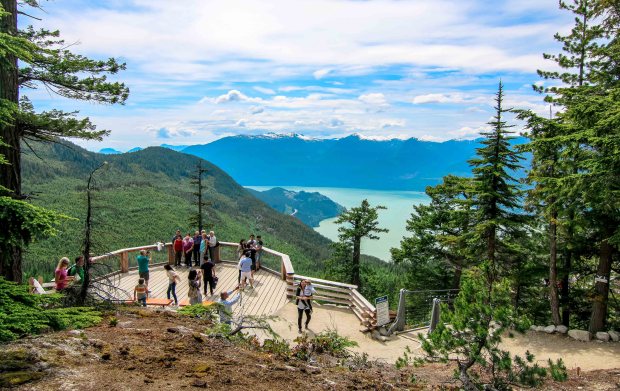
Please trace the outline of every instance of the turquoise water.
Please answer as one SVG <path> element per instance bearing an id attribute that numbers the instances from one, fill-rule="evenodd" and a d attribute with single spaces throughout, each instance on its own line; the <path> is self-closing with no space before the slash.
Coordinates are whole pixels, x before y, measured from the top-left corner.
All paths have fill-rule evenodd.
<path id="1" fill-rule="evenodd" d="M 380 239 L 376 240 L 363 239 L 361 248 L 362 253 L 375 256 L 386 261 L 390 260 L 390 248 L 399 246 L 403 236 L 407 236 L 406 223 L 412 212 L 414 204 L 427 204 L 429 200 L 425 193 L 412 191 L 391 191 L 343 188 L 318 187 L 278 186 L 289 190 L 296 191 L 318 192 L 330 198 L 334 201 L 348 208 L 358 206 L 363 199 L 367 199 L 371 206 L 382 205 L 388 209 L 379 211 L 379 227 L 389 229 L 389 232 L 380 234 Z M 320 225 L 314 229 L 326 237 L 335 241 L 338 241 L 338 227 L 334 222 L 337 218 L 332 218 L 321 221 Z M 261 191 L 267 190 L 277 186 L 247 186 L 250 188 Z"/>

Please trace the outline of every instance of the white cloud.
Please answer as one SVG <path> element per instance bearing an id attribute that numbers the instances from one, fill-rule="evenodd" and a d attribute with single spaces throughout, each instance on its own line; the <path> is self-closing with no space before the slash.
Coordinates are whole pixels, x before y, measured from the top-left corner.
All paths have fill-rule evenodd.
<path id="1" fill-rule="evenodd" d="M 332 70 L 330 69 L 320 69 L 313 72 L 313 77 L 318 80 L 319 80 L 323 78 L 329 74 Z"/>
<path id="2" fill-rule="evenodd" d="M 277 93 L 272 89 L 259 86 L 254 86 L 253 89 L 264 94 L 269 95 L 273 95 Z"/>
<path id="3" fill-rule="evenodd" d="M 491 98 L 487 96 L 475 96 L 469 95 L 462 93 L 430 93 L 432 94 L 419 95 L 414 97 L 412 103 L 417 104 L 442 103 L 451 103 L 460 104 L 465 103 L 469 104 L 476 103 L 486 103 L 491 102 Z"/>
<path id="4" fill-rule="evenodd" d="M 364 94 L 359 96 L 358 99 L 363 102 L 372 106 L 385 107 L 389 106 L 389 105 L 386 98 L 383 93 L 367 93 L 369 94 Z"/>
<path id="5" fill-rule="evenodd" d="M 235 126 L 240 127 L 246 127 L 247 121 L 246 119 L 239 119 L 235 124 Z"/>
<path id="6" fill-rule="evenodd" d="M 250 108 L 250 113 L 254 115 L 257 114 L 263 113 L 264 111 L 264 107 L 260 106 L 253 106 L 251 107 Z"/>

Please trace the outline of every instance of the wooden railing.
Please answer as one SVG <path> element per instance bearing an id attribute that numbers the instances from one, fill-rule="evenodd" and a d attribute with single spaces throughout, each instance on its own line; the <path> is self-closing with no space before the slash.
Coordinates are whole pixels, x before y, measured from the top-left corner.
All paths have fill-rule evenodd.
<path id="1" fill-rule="evenodd" d="M 306 279 L 311 281 L 316 290 L 315 300 L 321 302 L 347 306 L 354 312 L 364 326 L 371 328 L 376 325 L 376 308 L 357 290 L 358 286 L 354 285 L 333 281 L 299 275 L 296 275 L 289 256 L 283 253 L 263 247 L 263 257 L 266 253 L 280 260 L 280 270 L 275 270 L 264 265 L 262 267 L 269 272 L 279 275 L 287 284 L 286 294 L 289 299 L 294 298 L 297 286 L 301 280 Z M 158 250 L 158 245 L 142 246 L 117 250 L 106 254 L 94 257 L 93 262 L 104 262 L 111 258 L 118 257 L 120 273 L 127 273 L 131 268 L 130 253 L 142 250 Z M 151 255 L 161 254 L 153 265 L 169 263 L 173 265 L 175 261 L 173 248 L 171 243 L 165 243 L 161 252 L 157 251 L 151 253 Z M 220 246 L 216 248 L 215 261 L 221 261 L 220 252 L 223 248 L 232 249 L 235 255 L 238 244 L 230 242 L 219 242 Z M 236 258 L 223 261 L 236 263 Z"/>

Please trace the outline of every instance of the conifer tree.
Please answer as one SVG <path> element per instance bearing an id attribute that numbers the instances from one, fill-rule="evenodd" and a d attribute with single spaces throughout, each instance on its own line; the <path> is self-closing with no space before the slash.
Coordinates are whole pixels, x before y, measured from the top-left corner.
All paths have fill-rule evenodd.
<path id="1" fill-rule="evenodd" d="M 109 131 L 96 129 L 88 118 L 78 119 L 75 112 L 69 113 L 58 110 L 37 113 L 29 99 L 20 93 L 24 89 L 32 89 L 43 86 L 50 91 L 67 98 L 107 104 L 123 103 L 128 95 L 128 89 L 123 83 L 107 81 L 106 74 L 114 74 L 126 67 L 113 59 L 102 61 L 90 59 L 70 52 L 57 31 L 35 30 L 31 27 L 18 30 L 18 0 L 1 0 L 0 17 L 0 97 L 1 107 L 0 136 L 7 145 L 0 147 L 0 154 L 4 155 L 9 164 L 0 166 L 0 185 L 9 190 L 9 196 L 17 200 L 25 198 L 21 190 L 21 144 L 34 140 L 52 141 L 56 137 L 72 137 L 86 139 L 101 139 Z M 11 280 L 21 281 L 22 243 L 13 243 L 9 250 L 0 253 L 0 274 Z M 24 0 L 20 5 L 38 7 L 37 0 Z M 5 226 L 8 222 L 0 220 L 0 225 Z"/>
<path id="2" fill-rule="evenodd" d="M 578 254 L 576 230 L 579 224 L 579 211 L 584 209 L 578 205 L 578 198 L 565 189 L 562 179 L 578 173 L 582 151 L 580 143 L 570 136 L 576 130 L 560 117 L 546 119 L 530 111 L 519 111 L 519 118 L 527 121 L 528 138 L 532 141 L 523 149 L 532 152 L 533 157 L 531 169 L 528 175 L 528 183 L 534 187 L 528 193 L 528 204 L 538 210 L 548 224 L 549 250 L 549 283 L 550 305 L 553 323 L 569 326 L 570 317 L 569 290 L 569 277 L 573 261 Z M 535 90 L 548 94 L 545 100 L 557 106 L 564 106 L 570 103 L 571 94 L 565 92 L 588 85 L 590 81 L 590 76 L 598 62 L 596 55 L 599 48 L 598 40 L 604 35 L 604 30 L 600 25 L 594 22 L 597 2 L 593 0 L 574 0 L 570 3 L 560 0 L 560 8 L 575 14 L 575 24 L 568 35 L 555 34 L 555 39 L 562 44 L 562 52 L 558 54 L 543 54 L 544 58 L 555 62 L 562 71 L 547 71 L 539 70 L 538 73 L 543 79 L 560 81 L 562 85 L 546 87 L 533 85 Z M 558 288 L 558 256 L 563 257 L 562 284 L 562 320 L 560 314 Z"/>
<path id="3" fill-rule="evenodd" d="M 195 191 L 191 194 L 195 197 L 197 205 L 197 209 L 196 213 L 190 216 L 190 223 L 192 227 L 197 227 L 201 233 L 203 229 L 204 213 L 204 208 L 210 204 L 207 202 L 203 201 L 204 186 L 203 181 L 203 176 L 207 171 L 202 165 L 202 161 L 199 161 L 196 167 L 196 172 L 190 177 L 190 183 L 195 186 Z"/>
<path id="4" fill-rule="evenodd" d="M 515 138 L 509 130 L 514 125 L 508 125 L 504 118 L 505 113 L 511 110 L 503 107 L 503 85 L 500 81 L 496 96 L 495 115 L 492 121 L 487 124 L 492 128 L 480 134 L 485 137 L 482 142 L 482 147 L 477 149 L 477 157 L 468 161 L 472 167 L 473 178 L 472 187 L 472 205 L 476 210 L 475 225 L 470 236 L 470 242 L 473 246 L 480 259 L 488 261 L 493 272 L 497 272 L 497 261 L 500 255 L 509 254 L 515 250 L 514 244 L 510 240 L 521 228 L 525 218 L 516 211 L 521 207 L 520 200 L 521 192 L 517 183 L 511 173 L 520 168 L 521 155 L 510 145 L 510 140 Z"/>
<path id="5" fill-rule="evenodd" d="M 428 289 L 444 289 L 448 287 L 443 281 L 448 270 L 453 273 L 453 277 L 450 288 L 459 289 L 462 270 L 472 264 L 466 240 L 467 235 L 472 227 L 473 211 L 471 207 L 471 179 L 449 175 L 443 178 L 443 183 L 436 186 L 426 188 L 426 193 L 430 198 L 430 204 L 414 205 L 414 211 L 407 223 L 407 231 L 411 232 L 413 236 L 402 239 L 400 247 L 391 249 L 392 258 L 395 263 L 402 263 L 408 265 L 416 281 L 424 281 L 424 286 Z"/>
<path id="6" fill-rule="evenodd" d="M 334 223 L 343 225 L 338 228 L 340 241 L 345 244 L 341 247 L 346 249 L 348 244 L 352 250 L 351 263 L 348 273 L 350 283 L 354 284 L 361 288 L 360 266 L 361 246 L 361 238 L 378 239 L 377 233 L 388 232 L 388 229 L 378 228 L 378 210 L 387 209 L 383 206 L 379 206 L 371 207 L 368 201 L 364 199 L 359 207 L 354 207 L 342 213 Z"/>

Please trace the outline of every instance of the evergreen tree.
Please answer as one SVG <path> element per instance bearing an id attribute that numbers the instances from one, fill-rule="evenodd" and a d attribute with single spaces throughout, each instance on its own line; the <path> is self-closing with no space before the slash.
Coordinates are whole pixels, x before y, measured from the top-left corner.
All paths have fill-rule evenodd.
<path id="1" fill-rule="evenodd" d="M 407 223 L 407 231 L 411 232 L 413 236 L 402 239 L 400 247 L 391 249 L 392 258 L 395 263 L 401 263 L 409 266 L 412 282 L 421 289 L 434 289 L 459 288 L 461 274 L 464 269 L 472 263 L 468 249 L 468 245 L 465 239 L 472 226 L 473 212 L 471 208 L 471 179 L 450 175 L 443 178 L 443 183 L 433 187 L 426 187 L 426 193 L 430 198 L 430 203 L 426 205 L 422 204 L 414 205 L 414 211 Z M 446 282 L 447 274 L 452 274 L 452 281 Z"/>
<path id="2" fill-rule="evenodd" d="M 368 201 L 364 199 L 359 207 L 354 207 L 342 213 L 334 223 L 343 225 L 338 228 L 340 241 L 344 244 L 340 248 L 341 251 L 349 246 L 351 249 L 351 263 L 347 271 L 349 282 L 361 288 L 360 264 L 361 248 L 361 242 L 362 238 L 375 239 L 379 239 L 376 233 L 388 232 L 388 229 L 378 228 L 378 210 L 387 209 L 383 206 L 379 206 L 371 207 Z"/>
<path id="3" fill-rule="evenodd" d="M 528 194 L 528 204 L 538 211 L 548 223 L 549 251 L 549 287 L 550 305 L 553 323 L 558 325 L 561 321 L 569 327 L 570 317 L 569 277 L 574 260 L 580 251 L 577 247 L 578 237 L 576 233 L 580 224 L 578 198 L 565 189 L 562 179 L 578 173 L 582 151 L 580 143 L 570 136 L 575 129 L 559 117 L 546 119 L 530 111 L 519 111 L 519 118 L 527 121 L 528 136 L 531 141 L 524 150 L 531 151 L 533 156 L 531 169 L 528 175 L 528 183 L 534 187 Z M 555 39 L 562 44 L 562 52 L 558 54 L 543 54 L 544 58 L 554 61 L 562 71 L 547 71 L 539 70 L 538 74 L 545 79 L 561 81 L 562 85 L 548 87 L 534 86 L 535 90 L 548 94 L 545 99 L 555 105 L 562 106 L 570 103 L 570 95 L 564 92 L 589 84 L 590 76 L 598 62 L 596 54 L 599 49 L 598 41 L 604 34 L 603 28 L 594 22 L 597 2 L 592 0 L 574 0 L 570 4 L 561 0 L 559 4 L 561 9 L 566 10 L 575 15 L 575 24 L 568 35 L 555 34 Z M 563 257 L 562 284 L 562 320 L 560 314 L 558 288 L 558 256 Z"/>
<path id="4" fill-rule="evenodd" d="M 507 256 L 516 250 L 515 244 L 510 239 L 515 236 L 517 231 L 521 230 L 524 222 L 524 217 L 517 212 L 521 206 L 520 201 L 521 193 L 518 184 L 511 174 L 521 167 L 519 163 L 522 157 L 510 144 L 510 140 L 514 139 L 509 130 L 513 125 L 507 125 L 503 115 L 511 110 L 503 108 L 503 86 L 500 81 L 496 98 L 496 113 L 492 121 L 488 123 L 492 129 L 483 133 L 482 147 L 477 149 L 477 157 L 469 161 L 473 174 L 472 191 L 473 195 L 472 204 L 476 210 L 475 223 L 469 239 L 475 253 L 480 259 L 489 261 L 492 270 L 497 272 L 497 261 L 501 256 Z"/>
<path id="5" fill-rule="evenodd" d="M 0 97 L 1 107 L 0 136 L 7 145 L 0 147 L 0 154 L 4 155 L 9 164 L 0 166 L 0 184 L 10 192 L 10 197 L 18 200 L 24 198 L 21 188 L 21 143 L 36 140 L 50 141 L 57 137 L 72 137 L 86 139 L 101 139 L 109 131 L 96 129 L 88 118 L 78 119 L 75 114 L 56 110 L 36 113 L 28 98 L 20 94 L 21 89 L 31 89 L 43 86 L 49 91 L 68 98 L 107 104 L 124 103 L 129 91 L 123 83 L 106 81 L 106 74 L 114 74 L 126 67 L 112 59 L 104 61 L 93 60 L 70 52 L 65 43 L 59 37 L 58 31 L 38 30 L 29 27 L 22 30 L 18 29 L 18 0 L 1 0 L 0 17 Z M 0 274 L 11 280 L 21 281 L 22 243 L 13 243 L 8 250 L 0 252 Z M 22 4 L 37 7 L 37 0 L 25 0 Z M 9 222 L 2 220 L 0 225 L 6 226 Z"/>

